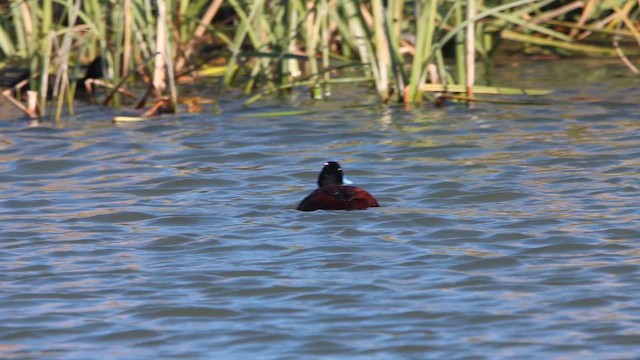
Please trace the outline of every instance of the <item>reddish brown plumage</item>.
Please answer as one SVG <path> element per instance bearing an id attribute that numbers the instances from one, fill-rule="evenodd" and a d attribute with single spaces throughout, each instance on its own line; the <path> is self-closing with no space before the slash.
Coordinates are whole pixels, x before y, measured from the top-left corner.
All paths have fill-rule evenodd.
<path id="1" fill-rule="evenodd" d="M 314 191 L 309 195 L 298 205 L 297 209 L 303 211 L 328 210 L 356 210 L 365 209 L 369 207 L 379 207 L 377 200 L 371 194 L 364 190 L 354 186 L 350 186 L 342 185 L 343 181 L 342 170 L 338 164 L 334 162 L 327 162 L 319 176 L 318 181 L 319 188 Z"/>

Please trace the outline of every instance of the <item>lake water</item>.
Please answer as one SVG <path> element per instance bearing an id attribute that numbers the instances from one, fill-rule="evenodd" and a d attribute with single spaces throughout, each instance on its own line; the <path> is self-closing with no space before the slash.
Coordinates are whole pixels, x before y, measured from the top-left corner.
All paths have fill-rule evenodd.
<path id="1" fill-rule="evenodd" d="M 114 109 L 82 108 L 59 129 L 51 126 L 29 127 L 24 119 L 0 122 L 0 358 L 128 359 L 187 358 L 243 359 L 604 358 L 640 358 L 640 86 L 620 64 L 565 62 L 496 68 L 496 84 L 558 88 L 546 105 L 478 104 L 473 110 L 457 104 L 439 110 L 428 105 L 412 109 L 383 106 L 364 87 L 336 88 L 333 100 L 313 103 L 304 92 L 242 108 L 240 99 L 220 103 L 221 113 L 183 114 L 135 124 L 111 125 Z M 339 161 L 350 179 L 376 196 L 382 207 L 362 211 L 296 212 L 295 205 L 314 188 L 317 174 L 326 160 Z M 265 112 L 307 110 L 306 114 L 266 117 Z"/>

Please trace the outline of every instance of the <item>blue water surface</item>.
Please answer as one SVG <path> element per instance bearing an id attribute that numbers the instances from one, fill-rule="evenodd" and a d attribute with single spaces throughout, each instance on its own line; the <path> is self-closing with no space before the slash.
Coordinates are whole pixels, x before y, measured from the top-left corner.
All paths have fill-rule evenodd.
<path id="1" fill-rule="evenodd" d="M 542 105 L 477 103 L 471 110 L 459 103 L 436 109 L 429 103 L 410 108 L 381 104 L 366 86 L 335 87 L 332 99 L 313 103 L 302 90 L 281 98 L 266 99 L 246 109 L 240 99 L 220 100 L 221 113 L 177 114 L 139 123 L 111 124 L 117 110 L 83 106 L 60 127 L 44 124 L 34 128 L 18 117 L 0 123 L 0 358 L 51 359 L 155 359 L 159 358 L 276 359 L 636 358 L 640 356 L 640 194 L 640 89 L 636 80 L 617 64 L 563 62 L 559 64 L 539 63 L 517 68 L 497 67 L 500 84 L 557 89 Z M 382 207 L 359 211 L 296 212 L 295 205 L 314 188 L 317 174 L 326 160 L 339 161 L 350 179 L 376 196 Z M 274 112 L 293 110 L 305 113 L 273 116 Z"/>

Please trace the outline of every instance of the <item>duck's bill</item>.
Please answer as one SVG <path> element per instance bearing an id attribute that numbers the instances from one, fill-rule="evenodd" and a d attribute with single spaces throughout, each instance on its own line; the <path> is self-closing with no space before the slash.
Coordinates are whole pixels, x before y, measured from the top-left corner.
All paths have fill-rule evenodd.
<path id="1" fill-rule="evenodd" d="M 345 184 L 349 185 L 354 183 L 354 182 L 345 177 L 343 177 L 343 184 Z"/>

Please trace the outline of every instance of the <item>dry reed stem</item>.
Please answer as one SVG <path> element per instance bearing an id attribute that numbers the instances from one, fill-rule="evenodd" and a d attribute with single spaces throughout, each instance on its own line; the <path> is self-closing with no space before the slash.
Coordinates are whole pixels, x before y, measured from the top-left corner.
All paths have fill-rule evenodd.
<path id="1" fill-rule="evenodd" d="M 131 50 L 132 46 L 131 42 L 132 38 L 132 22 L 133 22 L 131 13 L 132 9 L 132 5 L 131 0 L 124 0 L 124 40 L 122 59 L 122 65 L 120 75 L 121 78 L 125 78 L 127 76 L 130 62 L 131 60 Z"/>
<path id="2" fill-rule="evenodd" d="M 42 70 L 40 74 L 40 84 L 38 104 L 40 117 L 43 118 L 45 114 L 46 105 L 48 100 L 49 78 L 49 74 L 51 57 L 52 52 L 53 44 L 56 40 L 56 34 L 52 32 L 46 37 L 46 41 L 42 61 Z"/>
<path id="3" fill-rule="evenodd" d="M 27 109 L 26 113 L 32 118 L 38 118 L 38 107 L 39 109 L 38 102 L 38 92 L 33 90 L 28 90 L 27 93 Z"/>
<path id="4" fill-rule="evenodd" d="M 562 6 L 551 11 L 547 12 L 541 16 L 534 18 L 531 22 L 535 24 L 539 24 L 555 18 L 582 7 L 584 6 L 583 1 L 577 0 L 573 2 Z"/>
<path id="5" fill-rule="evenodd" d="M 607 3 L 613 8 L 615 12 L 625 25 L 632 33 L 638 44 L 640 45 L 640 33 L 633 22 L 628 18 L 628 14 L 632 8 L 633 4 L 632 2 L 627 2 L 622 10 L 614 4 L 611 0 L 606 0 Z"/>
<path id="6" fill-rule="evenodd" d="M 154 70 L 152 83 L 157 97 L 160 97 L 166 87 L 166 69 L 165 54 L 167 54 L 167 28 L 166 30 L 167 18 L 166 5 L 164 0 L 158 0 L 157 2 L 158 12 L 156 32 L 156 54 L 154 58 Z"/>
<path id="7" fill-rule="evenodd" d="M 289 29 L 285 29 L 285 31 L 288 31 L 288 53 L 293 54 L 300 53 L 299 47 L 297 45 L 297 41 L 296 37 L 297 31 L 298 13 L 295 9 L 291 9 L 289 17 Z M 301 76 L 302 72 L 299 65 L 298 61 L 292 58 L 288 59 L 287 68 L 289 75 L 294 78 Z"/>
<path id="8" fill-rule="evenodd" d="M 37 118 L 37 113 L 35 103 L 32 108 L 31 106 L 26 106 L 12 96 L 11 91 L 10 89 L 6 89 L 1 92 L 1 93 L 8 101 L 24 113 L 29 117 L 33 119 L 33 118 Z"/>
<path id="9" fill-rule="evenodd" d="M 321 10 L 319 14 L 322 22 L 321 24 L 322 32 L 321 36 L 322 48 L 322 62 L 323 70 L 329 69 L 330 65 L 330 57 L 329 57 L 331 30 L 329 24 L 329 4 L 326 0 L 322 0 Z M 329 85 L 330 75 L 330 71 L 323 71 L 323 97 L 327 97 L 331 95 L 330 84 Z M 334 3 L 332 0 L 332 4 Z"/>
<path id="10" fill-rule="evenodd" d="M 597 22 L 594 26 L 595 29 L 602 29 L 602 28 L 616 19 L 618 15 L 614 12 L 614 13 Z M 592 34 L 594 32 L 591 30 L 587 30 L 579 35 L 577 38 L 579 40 L 583 40 Z"/>
<path id="11" fill-rule="evenodd" d="M 576 25 L 581 26 L 585 25 L 590 16 L 590 15 L 594 8 L 596 0 L 587 0 L 580 17 Z M 579 31 L 579 29 L 578 28 L 574 28 L 570 30 L 569 35 L 571 37 L 576 37 Z"/>
<path id="12" fill-rule="evenodd" d="M 466 37 L 466 94 L 468 98 L 474 98 L 474 93 L 473 89 L 475 77 L 475 22 L 471 21 L 467 26 Z M 467 2 L 467 19 L 472 19 L 476 14 L 475 1 L 471 1 Z M 472 102 L 468 100 L 467 104 L 470 108 L 472 106 Z"/>
<path id="13" fill-rule="evenodd" d="M 640 70 L 634 65 L 633 64 L 624 53 L 619 44 L 618 38 L 614 38 L 613 42 L 612 43 L 620 59 L 626 67 L 635 74 L 640 74 Z"/>
<path id="14" fill-rule="evenodd" d="M 26 35 L 26 39 L 27 43 L 31 43 L 32 39 L 31 38 L 33 34 L 33 25 L 31 16 L 31 12 L 27 3 L 26 0 L 21 0 L 20 3 L 21 10 L 23 15 L 22 22 L 24 25 L 25 32 L 27 36 Z"/>
<path id="15" fill-rule="evenodd" d="M 183 56 L 177 59 L 175 67 L 175 71 L 178 73 L 181 72 L 190 56 L 191 56 L 195 48 L 196 43 L 202 38 L 208 28 L 208 24 L 210 24 L 214 18 L 222 4 L 223 0 L 215 0 L 210 4 L 202 18 L 194 31 L 192 36 L 187 45 Z"/>

